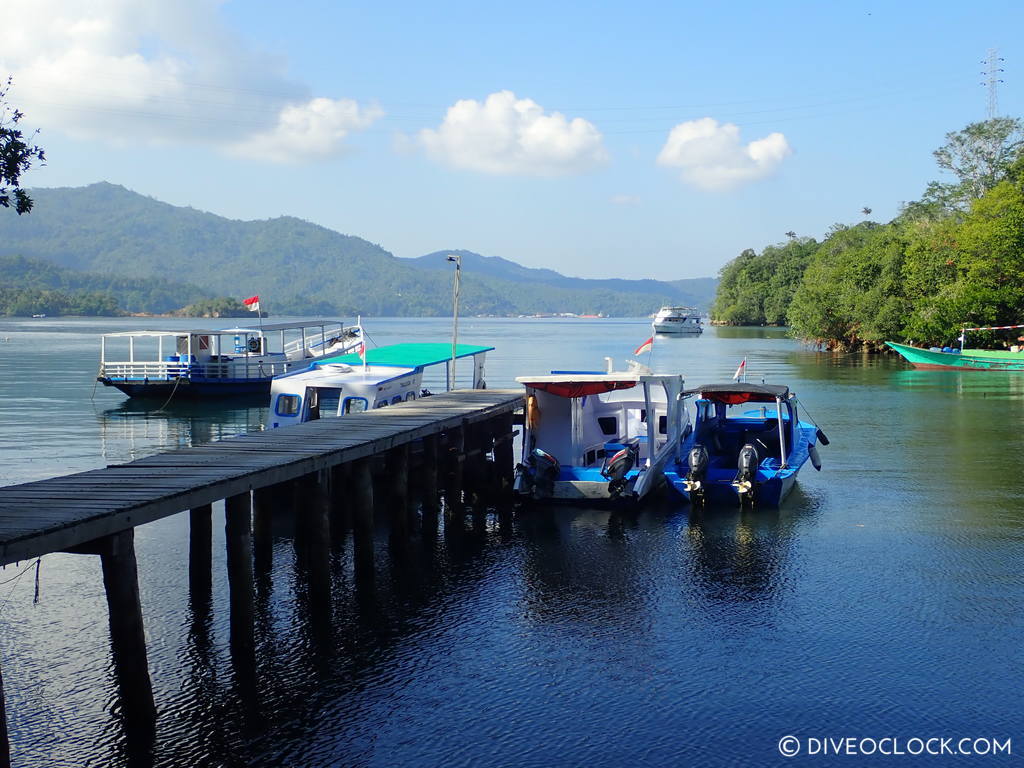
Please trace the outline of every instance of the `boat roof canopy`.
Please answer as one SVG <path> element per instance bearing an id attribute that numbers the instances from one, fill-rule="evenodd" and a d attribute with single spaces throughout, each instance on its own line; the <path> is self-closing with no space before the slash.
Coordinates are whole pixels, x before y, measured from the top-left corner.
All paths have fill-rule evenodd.
<path id="1" fill-rule="evenodd" d="M 200 328 L 194 329 L 148 329 L 133 331 L 124 331 L 102 334 L 106 337 L 153 336 L 219 335 L 239 335 L 243 334 L 258 335 L 262 332 L 308 328 L 318 328 L 332 326 L 344 326 L 344 321 L 331 319 L 316 321 L 299 321 L 263 324 L 262 329 L 258 326 L 217 329 Z"/>
<path id="2" fill-rule="evenodd" d="M 444 363 L 452 359 L 452 345 L 447 343 L 402 343 L 371 348 L 366 353 L 366 363 L 370 365 L 415 368 Z M 353 366 L 361 366 L 363 361 L 359 354 L 351 353 L 319 360 L 310 367 L 320 367 L 333 364 L 343 364 Z M 494 347 L 463 344 L 457 344 L 455 357 L 459 359 L 492 351 Z"/>
<path id="3" fill-rule="evenodd" d="M 786 399 L 789 395 L 789 388 L 784 385 L 755 384 L 736 382 L 727 383 L 703 385 L 686 391 L 685 395 L 692 395 L 696 394 L 703 398 L 731 405 L 740 404 L 748 402 L 773 402 L 777 399 Z"/>
<path id="4" fill-rule="evenodd" d="M 600 394 L 617 390 L 633 388 L 640 382 L 640 374 L 633 374 L 612 373 L 614 374 L 585 374 L 556 375 L 528 377 L 519 377 L 515 380 L 527 387 L 540 390 L 560 397 L 573 398 Z"/>

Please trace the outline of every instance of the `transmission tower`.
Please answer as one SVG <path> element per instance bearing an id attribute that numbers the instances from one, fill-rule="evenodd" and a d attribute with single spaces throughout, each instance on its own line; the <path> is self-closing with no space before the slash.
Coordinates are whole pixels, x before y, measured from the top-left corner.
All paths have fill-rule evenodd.
<path id="1" fill-rule="evenodd" d="M 996 48 L 989 48 L 986 57 L 981 63 L 985 65 L 985 69 L 981 73 L 986 79 L 980 84 L 988 88 L 988 120 L 994 119 L 998 113 L 998 84 L 1004 82 L 998 75 L 1004 71 L 999 65 L 1005 60 L 999 56 Z"/>

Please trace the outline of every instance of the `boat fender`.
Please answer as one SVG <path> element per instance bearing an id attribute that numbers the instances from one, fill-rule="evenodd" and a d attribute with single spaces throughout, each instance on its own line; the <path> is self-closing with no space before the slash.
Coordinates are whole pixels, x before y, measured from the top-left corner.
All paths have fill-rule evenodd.
<path id="1" fill-rule="evenodd" d="M 536 394 L 532 394 L 528 396 L 526 406 L 526 426 L 531 430 L 536 429 L 539 425 L 541 414 Z"/>
<path id="2" fill-rule="evenodd" d="M 829 446 L 830 442 L 824 432 L 819 428 L 817 428 L 816 433 L 817 440 L 824 446 Z"/>
<path id="3" fill-rule="evenodd" d="M 822 462 L 816 446 L 813 444 L 808 444 L 808 451 L 812 464 L 817 471 L 820 471 L 822 466 Z"/>

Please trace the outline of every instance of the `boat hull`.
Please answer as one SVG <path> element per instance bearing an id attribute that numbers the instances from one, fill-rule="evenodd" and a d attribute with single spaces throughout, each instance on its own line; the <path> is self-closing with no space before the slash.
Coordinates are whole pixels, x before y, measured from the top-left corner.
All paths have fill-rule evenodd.
<path id="1" fill-rule="evenodd" d="M 1019 371 L 1024 373 L 1024 353 L 1002 352 L 986 353 L 982 351 L 969 350 L 963 353 L 936 352 L 921 348 L 886 341 L 886 345 L 893 349 L 916 368 L 926 370 Z"/>
<path id="2" fill-rule="evenodd" d="M 252 379 L 201 381 L 185 378 L 174 380 L 143 381 L 137 380 L 123 380 L 98 377 L 98 381 L 106 386 L 114 387 L 131 398 L 146 399 L 166 398 L 199 399 L 215 397 L 264 396 L 270 395 L 271 379 Z"/>
<path id="3" fill-rule="evenodd" d="M 703 330 L 702 326 L 685 326 L 681 324 L 654 324 L 653 329 L 655 333 L 673 335 L 690 335 L 694 336 L 702 334 Z"/>
<path id="4" fill-rule="evenodd" d="M 734 471 L 726 477 L 706 479 L 703 486 L 703 496 L 697 500 L 684 486 L 686 471 L 684 466 L 681 472 L 675 471 L 666 472 L 666 478 L 670 486 L 691 503 L 700 502 L 713 505 L 738 505 L 745 502 L 732 483 Z M 782 476 L 776 475 L 767 478 L 759 471 L 760 476 L 754 483 L 753 493 L 748 502 L 756 506 L 779 507 L 793 489 L 797 478 L 797 471 Z"/>

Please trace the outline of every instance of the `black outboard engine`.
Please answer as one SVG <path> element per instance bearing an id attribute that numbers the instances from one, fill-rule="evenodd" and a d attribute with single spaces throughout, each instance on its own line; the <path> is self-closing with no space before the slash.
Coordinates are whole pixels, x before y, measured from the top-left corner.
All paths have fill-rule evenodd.
<path id="1" fill-rule="evenodd" d="M 736 488 L 741 500 L 754 500 L 756 473 L 761 460 L 758 450 L 754 444 L 748 443 L 741 448 L 738 458 L 738 472 L 731 485 Z"/>
<path id="2" fill-rule="evenodd" d="M 606 460 L 601 472 L 602 476 L 609 480 L 608 489 L 610 498 L 616 498 L 622 493 L 627 484 L 625 478 L 627 474 L 637 463 L 639 456 L 638 444 L 630 443 L 614 454 L 611 458 Z"/>
<path id="3" fill-rule="evenodd" d="M 534 448 L 527 458 L 525 465 L 521 464 L 516 468 L 530 489 L 533 496 L 538 499 L 553 496 L 554 483 L 560 473 L 560 465 L 556 458 L 538 448 Z"/>
<path id="4" fill-rule="evenodd" d="M 709 463 L 709 456 L 707 448 L 702 445 L 696 445 L 689 452 L 687 461 L 689 469 L 683 484 L 684 489 L 691 495 L 691 499 L 702 499 L 704 495 L 704 481 Z"/>

